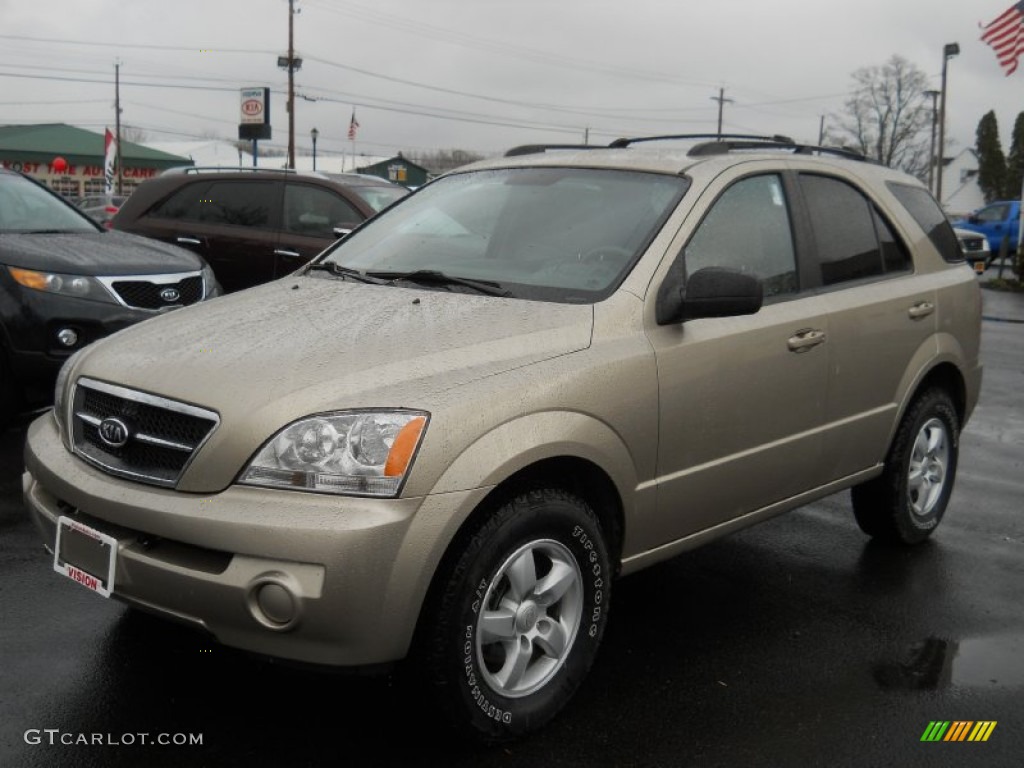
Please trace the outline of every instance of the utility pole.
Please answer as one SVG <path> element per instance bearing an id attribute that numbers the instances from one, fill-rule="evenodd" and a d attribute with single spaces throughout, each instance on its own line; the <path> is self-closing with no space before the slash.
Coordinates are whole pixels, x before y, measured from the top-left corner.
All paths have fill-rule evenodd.
<path id="1" fill-rule="evenodd" d="M 936 173 L 936 198 L 941 208 L 942 205 L 942 184 L 943 180 L 945 128 L 947 81 L 947 66 L 949 59 L 959 54 L 960 50 L 957 43 L 945 44 L 943 51 L 943 59 L 941 81 L 941 96 L 939 120 L 939 137 L 937 150 L 938 158 Z"/>
<path id="2" fill-rule="evenodd" d="M 819 125 L 818 146 L 823 146 L 824 139 L 825 135 L 825 115 L 821 115 Z"/>
<path id="3" fill-rule="evenodd" d="M 587 126 L 584 130 L 584 143 L 585 145 L 589 145 L 589 126 Z"/>
<path id="4" fill-rule="evenodd" d="M 291 170 L 295 168 L 294 112 L 294 47 L 293 42 L 294 0 L 289 0 L 288 50 L 288 123 L 289 127 L 288 136 L 288 166 Z"/>
<path id="5" fill-rule="evenodd" d="M 121 64 L 120 60 L 115 60 L 115 120 L 116 154 L 116 194 L 122 195 L 122 151 L 121 124 L 120 120 L 121 112 L 119 93 L 119 69 Z"/>
<path id="6" fill-rule="evenodd" d="M 294 45 L 294 17 L 299 11 L 294 8 L 295 0 L 288 0 L 289 10 L 288 37 L 288 47 L 287 56 L 277 56 L 277 66 L 288 70 L 288 91 L 286 105 L 286 110 L 288 114 L 288 146 L 286 168 L 295 169 L 295 149 L 294 108 L 295 104 L 294 93 L 294 72 L 302 67 L 302 59 L 295 56 Z M 257 153 L 255 139 L 253 153 L 255 166 Z"/>
<path id="7" fill-rule="evenodd" d="M 719 95 L 711 97 L 711 100 L 718 102 L 718 110 L 717 133 L 718 138 L 721 139 L 722 134 L 723 112 L 723 106 L 725 102 L 733 103 L 735 100 L 724 98 L 724 87 L 719 88 Z"/>

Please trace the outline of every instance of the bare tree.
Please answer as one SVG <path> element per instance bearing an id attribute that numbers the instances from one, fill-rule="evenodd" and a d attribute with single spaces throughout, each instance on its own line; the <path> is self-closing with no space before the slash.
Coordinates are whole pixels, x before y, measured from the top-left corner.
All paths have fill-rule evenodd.
<path id="1" fill-rule="evenodd" d="M 483 159 L 483 155 L 470 151 L 458 149 L 446 150 L 415 152 L 407 155 L 411 161 L 435 173 L 440 173 Z"/>
<path id="2" fill-rule="evenodd" d="M 122 141 L 140 144 L 145 143 L 149 137 L 145 130 L 139 127 L 122 124 L 121 129 L 121 135 Z"/>
<path id="3" fill-rule="evenodd" d="M 925 94 L 928 84 L 926 74 L 916 66 L 897 54 L 883 65 L 860 68 L 853 73 L 854 88 L 845 105 L 845 112 L 836 118 L 842 135 L 851 139 L 853 146 L 867 156 L 885 165 L 901 169 L 922 178 L 927 176 L 930 148 L 931 106 Z"/>

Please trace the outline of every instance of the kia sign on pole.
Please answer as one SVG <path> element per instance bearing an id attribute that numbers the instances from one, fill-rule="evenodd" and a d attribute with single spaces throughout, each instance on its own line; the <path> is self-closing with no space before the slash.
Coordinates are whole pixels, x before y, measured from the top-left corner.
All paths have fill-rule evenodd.
<path id="1" fill-rule="evenodd" d="M 241 90 L 239 140 L 271 139 L 271 131 L 269 111 L 270 107 L 270 88 L 247 88 Z"/>

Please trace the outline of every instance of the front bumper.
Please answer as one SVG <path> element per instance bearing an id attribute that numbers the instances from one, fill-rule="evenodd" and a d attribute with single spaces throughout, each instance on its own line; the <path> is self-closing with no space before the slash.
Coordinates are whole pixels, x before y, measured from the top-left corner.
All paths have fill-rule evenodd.
<path id="1" fill-rule="evenodd" d="M 179 307 L 156 310 L 139 309 L 118 304 L 32 290 L 16 284 L 4 268 L 0 266 L 0 333 L 6 336 L 0 341 L 7 349 L 14 375 L 29 405 L 52 403 L 54 382 L 61 366 L 73 353 L 93 342 L 140 322 L 175 310 Z M 65 329 L 75 332 L 78 341 L 68 347 L 59 341 L 58 334 Z M 220 284 L 206 285 L 205 301 L 221 295 Z"/>
<path id="2" fill-rule="evenodd" d="M 154 313 L 91 300 L 30 290 L 16 285 L 5 285 L 13 282 L 9 278 L 0 289 L 10 293 L 0 298 L 0 333 L 6 333 L 5 345 L 8 351 L 14 375 L 30 404 L 44 404 L 52 402 L 54 381 L 63 362 L 80 348 L 155 315 Z M 64 329 L 72 330 L 78 338 L 75 344 L 67 347 L 58 340 L 58 333 Z"/>
<path id="3" fill-rule="evenodd" d="M 403 499 L 369 499 L 237 486 L 213 495 L 187 494 L 109 477 L 66 451 L 51 412 L 30 425 L 25 450 L 24 500 L 46 546 L 53 550 L 58 516 L 69 516 L 117 540 L 114 598 L 206 630 L 224 644 L 261 654 L 319 664 L 368 665 L 398 660 L 407 653 L 425 594 L 449 533 L 444 521 L 465 515 L 486 495 L 486 489 Z M 437 521 L 426 526 L 414 526 L 415 519 Z"/>

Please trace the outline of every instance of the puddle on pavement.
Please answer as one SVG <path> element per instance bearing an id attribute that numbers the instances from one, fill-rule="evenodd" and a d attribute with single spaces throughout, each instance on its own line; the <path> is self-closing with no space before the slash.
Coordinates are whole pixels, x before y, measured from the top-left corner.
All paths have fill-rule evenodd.
<path id="1" fill-rule="evenodd" d="M 991 687 L 1024 687 L 1024 635 L 1008 634 L 974 638 L 966 638 L 960 641 L 931 637 L 911 646 L 903 661 L 895 663 L 881 663 L 874 668 L 874 676 L 881 687 L 903 689 L 934 689 L 950 687 L 972 688 Z"/>

